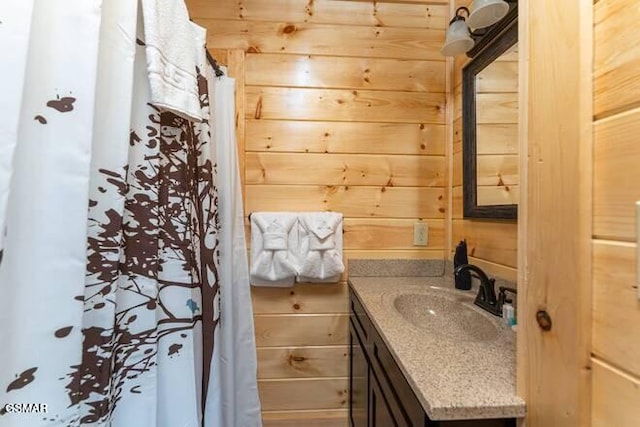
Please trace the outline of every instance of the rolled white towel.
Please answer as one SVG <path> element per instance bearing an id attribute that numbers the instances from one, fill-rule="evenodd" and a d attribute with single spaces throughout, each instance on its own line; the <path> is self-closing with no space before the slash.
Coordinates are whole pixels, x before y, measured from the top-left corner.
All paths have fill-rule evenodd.
<path id="1" fill-rule="evenodd" d="M 250 273 L 252 285 L 257 286 L 289 287 L 294 285 L 298 269 L 298 261 L 296 254 L 298 247 L 298 223 L 297 214 L 284 212 L 258 212 L 251 215 L 251 252 L 252 264 Z"/>
<path id="2" fill-rule="evenodd" d="M 300 242 L 300 265 L 297 282 L 306 282 L 328 283 L 338 281 L 345 268 L 343 262 L 342 247 L 343 249 L 342 222 L 343 218 L 341 213 L 327 212 L 311 212 L 299 214 Z"/>

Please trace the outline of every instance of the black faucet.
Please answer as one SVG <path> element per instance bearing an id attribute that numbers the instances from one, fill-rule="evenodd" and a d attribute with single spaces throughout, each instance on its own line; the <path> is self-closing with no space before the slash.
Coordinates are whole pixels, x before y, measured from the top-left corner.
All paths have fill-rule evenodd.
<path id="1" fill-rule="evenodd" d="M 496 296 L 495 289 L 495 279 L 490 279 L 483 270 L 476 266 L 471 264 L 464 264 L 457 267 L 454 271 L 455 276 L 464 271 L 469 271 L 480 280 L 480 287 L 477 295 L 475 299 L 474 304 L 497 316 L 502 316 L 502 306 L 505 300 L 504 294 L 501 288 L 501 297 L 499 300 Z M 513 291 L 509 288 L 504 288 L 509 290 Z"/>

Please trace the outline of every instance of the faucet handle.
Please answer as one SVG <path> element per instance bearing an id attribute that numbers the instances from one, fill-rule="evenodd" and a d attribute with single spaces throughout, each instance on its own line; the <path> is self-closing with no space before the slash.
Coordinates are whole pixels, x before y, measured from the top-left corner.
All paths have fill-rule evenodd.
<path id="1" fill-rule="evenodd" d="M 509 292 L 515 295 L 517 295 L 517 290 L 513 288 L 502 286 L 500 286 L 499 289 L 498 300 L 500 301 L 500 305 L 504 304 L 506 302 L 511 304 L 512 300 L 506 298 L 506 293 Z"/>

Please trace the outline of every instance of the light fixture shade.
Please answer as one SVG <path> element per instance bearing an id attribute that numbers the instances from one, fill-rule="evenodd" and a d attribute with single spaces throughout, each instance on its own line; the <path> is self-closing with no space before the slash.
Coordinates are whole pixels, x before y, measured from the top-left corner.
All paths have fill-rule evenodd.
<path id="1" fill-rule="evenodd" d="M 504 17 L 510 9 L 508 3 L 503 0 L 474 0 L 473 9 L 467 20 L 469 27 L 476 29 L 484 28 L 494 24 Z"/>
<path id="2" fill-rule="evenodd" d="M 470 36 L 468 27 L 464 20 L 465 19 L 460 19 L 451 23 L 451 24 L 447 30 L 445 42 L 440 52 L 444 56 L 453 56 L 464 53 L 471 49 L 474 45 L 474 41 Z"/>

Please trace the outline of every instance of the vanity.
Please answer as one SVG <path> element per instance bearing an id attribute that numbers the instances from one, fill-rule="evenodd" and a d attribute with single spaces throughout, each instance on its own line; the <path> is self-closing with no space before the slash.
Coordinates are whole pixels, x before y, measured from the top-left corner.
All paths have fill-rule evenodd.
<path id="1" fill-rule="evenodd" d="M 350 314 L 349 407 L 349 422 L 352 427 L 396 426 L 447 427 L 515 427 L 517 419 L 525 415 L 524 401 L 515 395 L 515 333 L 497 317 L 473 306 L 474 293 L 455 290 L 452 277 L 350 277 L 349 282 Z"/>

